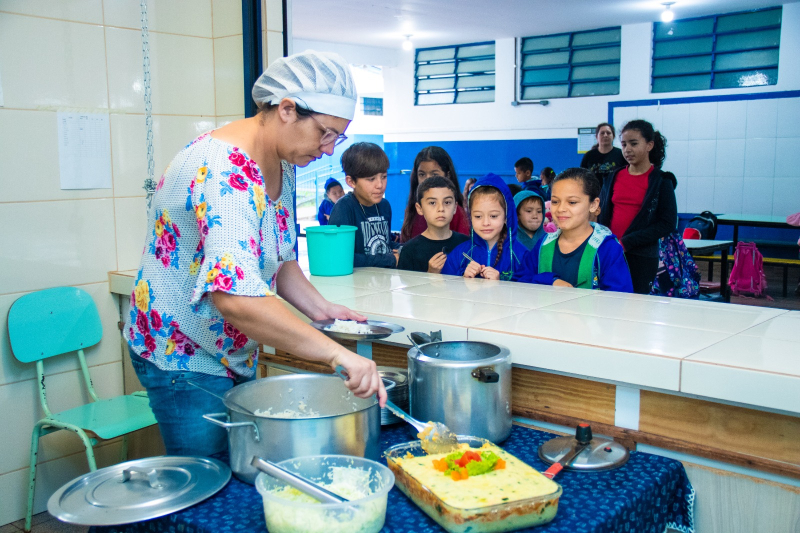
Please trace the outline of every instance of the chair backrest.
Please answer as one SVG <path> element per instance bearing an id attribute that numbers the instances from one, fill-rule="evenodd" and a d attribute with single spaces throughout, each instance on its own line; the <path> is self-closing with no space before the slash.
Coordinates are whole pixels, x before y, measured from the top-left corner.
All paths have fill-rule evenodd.
<path id="1" fill-rule="evenodd" d="M 102 326 L 96 306 L 90 295 L 81 289 L 73 287 L 59 287 L 30 293 L 16 300 L 12 305 L 8 315 L 8 331 L 13 354 L 20 362 L 29 363 L 64 353 L 85 349 L 98 343 L 102 336 Z"/>

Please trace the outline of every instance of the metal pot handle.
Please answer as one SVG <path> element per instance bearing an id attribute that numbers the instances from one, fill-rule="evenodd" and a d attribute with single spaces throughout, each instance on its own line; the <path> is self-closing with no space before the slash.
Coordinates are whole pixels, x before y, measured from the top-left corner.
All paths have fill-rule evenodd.
<path id="1" fill-rule="evenodd" d="M 477 368 L 472 371 L 471 375 L 479 381 L 485 383 L 499 383 L 499 374 L 495 372 L 494 367 L 480 367 L 482 368 Z"/>
<path id="2" fill-rule="evenodd" d="M 260 442 L 260 436 L 258 428 L 255 422 L 239 422 L 235 423 L 225 422 L 217 419 L 223 417 L 228 418 L 227 413 L 222 413 L 212 413 L 203 415 L 203 418 L 214 424 L 224 428 L 229 431 L 230 428 L 248 426 L 252 426 L 254 433 L 254 438 L 256 442 Z"/>

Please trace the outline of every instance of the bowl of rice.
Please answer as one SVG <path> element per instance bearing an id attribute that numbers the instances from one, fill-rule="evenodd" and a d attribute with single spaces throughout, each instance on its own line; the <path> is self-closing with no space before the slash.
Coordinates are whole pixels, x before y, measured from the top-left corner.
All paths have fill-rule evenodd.
<path id="1" fill-rule="evenodd" d="M 282 461 L 278 465 L 313 481 L 350 501 L 342 503 L 322 503 L 279 480 L 261 472 L 257 477 L 255 485 L 263 500 L 267 529 L 272 533 L 371 533 L 380 531 L 384 527 L 388 494 L 395 482 L 394 474 L 385 466 L 375 461 L 363 458 L 343 455 L 319 455 L 295 458 Z"/>
<path id="2" fill-rule="evenodd" d="M 325 334 L 333 338 L 341 340 L 377 340 L 386 338 L 393 334 L 404 331 L 403 327 L 398 325 L 385 322 L 370 320 L 359 322 L 352 320 L 329 319 L 312 322 L 311 326 Z"/>

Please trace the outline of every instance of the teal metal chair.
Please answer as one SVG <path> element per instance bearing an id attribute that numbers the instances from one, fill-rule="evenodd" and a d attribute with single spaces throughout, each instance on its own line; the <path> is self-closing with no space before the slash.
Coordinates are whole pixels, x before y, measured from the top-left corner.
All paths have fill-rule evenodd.
<path id="1" fill-rule="evenodd" d="M 63 429 L 77 433 L 85 446 L 90 471 L 97 470 L 93 447 L 100 441 L 122 436 L 121 462 L 127 459 L 127 434 L 155 424 L 156 420 L 150 408 L 146 393 L 136 393 L 103 400 L 99 399 L 94 389 L 83 351 L 98 343 L 102 336 L 102 327 L 97 309 L 90 295 L 81 289 L 72 287 L 59 287 L 27 294 L 14 302 L 8 314 L 8 331 L 13 355 L 22 363 L 36 363 L 38 388 L 41 404 L 45 417 L 37 422 L 32 432 L 29 485 L 25 531 L 30 531 L 33 506 L 39 437 Z M 82 374 L 92 402 L 78 407 L 55 413 L 51 411 L 47 401 L 43 359 L 70 352 L 76 352 Z"/>

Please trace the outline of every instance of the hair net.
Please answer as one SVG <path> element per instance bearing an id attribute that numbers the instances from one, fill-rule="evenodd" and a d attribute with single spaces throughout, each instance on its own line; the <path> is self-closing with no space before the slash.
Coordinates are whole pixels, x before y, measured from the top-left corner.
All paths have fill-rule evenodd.
<path id="1" fill-rule="evenodd" d="M 277 104 L 284 98 L 290 98 L 300 106 L 321 113 L 352 120 L 355 112 L 357 95 L 353 77 L 348 64 L 341 56 L 333 53 L 312 51 L 310 50 L 287 57 L 277 59 L 264 72 L 253 85 L 252 96 L 259 108 L 269 104 Z"/>

